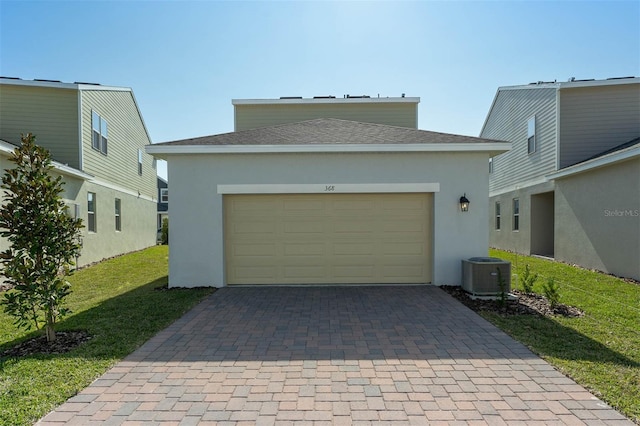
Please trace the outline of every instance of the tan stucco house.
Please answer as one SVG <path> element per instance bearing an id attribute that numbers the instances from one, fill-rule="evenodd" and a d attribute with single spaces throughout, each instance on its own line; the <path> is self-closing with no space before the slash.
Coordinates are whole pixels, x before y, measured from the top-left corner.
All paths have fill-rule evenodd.
<path id="1" fill-rule="evenodd" d="M 236 124 L 252 122 L 244 130 L 147 146 L 147 152 L 167 161 L 172 201 L 169 232 L 171 244 L 169 286 L 178 287 L 271 284 L 352 284 L 405 283 L 461 284 L 461 258 L 486 255 L 488 247 L 488 173 L 486 165 L 490 157 L 509 149 L 510 144 L 499 141 L 416 130 L 417 98 L 397 98 L 380 102 L 375 98 L 344 98 L 236 101 Z M 364 106 L 371 122 L 377 107 L 388 108 L 394 102 L 409 115 L 406 126 L 393 125 L 341 119 L 343 112 L 348 111 L 351 119 Z M 319 105 L 327 117 L 272 124 L 267 121 L 281 106 Z M 472 203 L 468 212 L 460 211 L 460 199 L 464 194 Z M 246 117 L 241 109 L 249 103 L 262 105 Z"/>

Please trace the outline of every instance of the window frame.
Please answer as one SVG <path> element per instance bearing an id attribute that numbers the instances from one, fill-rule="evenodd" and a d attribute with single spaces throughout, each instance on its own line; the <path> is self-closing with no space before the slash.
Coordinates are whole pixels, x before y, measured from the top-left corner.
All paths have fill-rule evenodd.
<path id="1" fill-rule="evenodd" d="M 494 170 L 494 166 L 493 157 L 490 157 L 489 160 L 489 174 L 493 174 Z"/>
<path id="2" fill-rule="evenodd" d="M 92 148 L 97 151 L 102 153 L 103 155 L 107 155 L 108 151 L 108 124 L 107 120 L 94 110 L 92 110 Z"/>
<path id="3" fill-rule="evenodd" d="M 117 232 L 121 232 L 122 230 L 122 218 L 121 199 L 119 198 L 115 198 L 114 204 L 115 216 L 115 231 Z"/>
<path id="4" fill-rule="evenodd" d="M 520 207 L 519 198 L 513 198 L 512 203 L 512 209 L 513 217 L 512 228 L 515 232 L 519 231 L 520 217 Z"/>
<path id="5" fill-rule="evenodd" d="M 168 188 L 160 188 L 160 202 L 164 204 L 168 204 Z"/>
<path id="6" fill-rule="evenodd" d="M 537 144 L 536 129 L 537 125 L 536 121 L 536 116 L 534 115 L 527 120 L 527 150 L 528 154 L 534 154 L 537 150 Z"/>
<path id="7" fill-rule="evenodd" d="M 143 173 L 143 154 L 141 149 L 138 149 L 138 173 L 141 177 Z"/>
<path id="8" fill-rule="evenodd" d="M 92 192 L 87 192 L 87 229 L 89 233 L 97 233 L 97 198 L 96 193 Z"/>
<path id="9" fill-rule="evenodd" d="M 500 201 L 496 201 L 495 204 L 494 210 L 495 222 L 495 230 L 500 231 L 501 229 L 501 205 Z"/>

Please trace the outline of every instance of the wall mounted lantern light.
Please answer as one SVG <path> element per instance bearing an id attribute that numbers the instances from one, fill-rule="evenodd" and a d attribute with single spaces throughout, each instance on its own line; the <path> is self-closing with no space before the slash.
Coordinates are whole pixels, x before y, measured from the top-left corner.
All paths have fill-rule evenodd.
<path id="1" fill-rule="evenodd" d="M 466 193 L 461 197 L 460 198 L 459 202 L 460 204 L 460 208 L 462 212 L 467 212 L 469 208 L 470 201 L 466 198 Z"/>

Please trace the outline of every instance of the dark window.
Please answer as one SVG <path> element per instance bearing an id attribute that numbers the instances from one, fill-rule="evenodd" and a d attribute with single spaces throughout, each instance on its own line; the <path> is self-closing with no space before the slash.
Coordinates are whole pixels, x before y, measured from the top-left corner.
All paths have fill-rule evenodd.
<path id="1" fill-rule="evenodd" d="M 496 202 L 495 205 L 495 228 L 496 230 L 500 230 L 501 228 L 501 221 L 500 202 Z"/>
<path id="2" fill-rule="evenodd" d="M 528 153 L 530 154 L 535 152 L 536 150 L 536 121 L 535 117 L 536 116 L 532 117 L 528 120 L 528 134 L 527 138 L 528 144 Z"/>
<path id="3" fill-rule="evenodd" d="M 115 230 L 117 231 L 121 231 L 121 200 L 117 198 L 115 200 Z"/>
<path id="4" fill-rule="evenodd" d="M 96 217 L 96 194 L 88 191 L 87 202 L 87 209 L 88 215 L 87 222 L 87 227 L 89 232 L 97 232 Z"/>
<path id="5" fill-rule="evenodd" d="M 106 155 L 107 154 L 108 136 L 108 128 L 107 121 L 97 113 L 94 111 L 92 111 L 92 147 Z"/>
<path id="6" fill-rule="evenodd" d="M 513 199 L 513 230 L 518 232 L 519 228 L 519 200 L 520 199 L 517 198 Z"/>

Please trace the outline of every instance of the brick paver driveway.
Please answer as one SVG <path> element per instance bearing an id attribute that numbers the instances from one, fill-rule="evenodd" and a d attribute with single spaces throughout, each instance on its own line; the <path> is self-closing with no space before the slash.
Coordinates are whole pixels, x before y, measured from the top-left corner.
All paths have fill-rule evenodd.
<path id="1" fill-rule="evenodd" d="M 41 421 L 41 425 L 66 424 L 274 424 L 452 424 L 633 424 L 614 410 L 438 288 L 428 286 L 412 287 L 386 287 L 224 288 L 214 294 Z"/>

